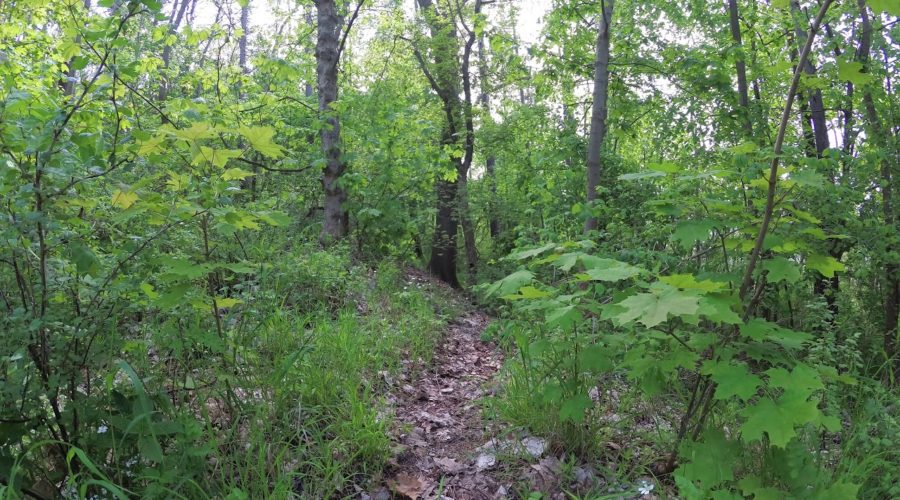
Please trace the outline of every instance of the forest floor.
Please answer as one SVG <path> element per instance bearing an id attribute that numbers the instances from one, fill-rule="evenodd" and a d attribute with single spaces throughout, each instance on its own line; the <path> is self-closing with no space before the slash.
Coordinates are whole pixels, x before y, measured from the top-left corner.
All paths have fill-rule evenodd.
<path id="1" fill-rule="evenodd" d="M 575 467 L 565 475 L 561 472 L 564 456 L 555 457 L 545 439 L 512 430 L 488 414 L 485 403 L 500 387 L 498 373 L 503 365 L 504 355 L 501 348 L 483 334 L 493 318 L 468 304 L 467 298 L 420 271 L 409 268 L 405 274 L 409 285 L 441 289 L 441 295 L 463 306 L 464 312 L 448 323 L 429 363 L 419 366 L 412 362 L 393 380 L 387 380 L 390 389 L 385 396 L 395 417 L 394 435 L 396 453 L 375 491 L 359 491 L 361 500 L 387 500 L 401 498 L 432 500 L 479 500 L 529 497 L 531 491 L 543 492 L 536 498 L 559 499 L 572 498 L 564 492 L 593 491 L 605 482 L 588 467 Z M 603 492 L 615 492 L 610 498 L 658 498 L 654 495 L 629 495 L 619 488 L 607 490 Z"/>
<path id="2" fill-rule="evenodd" d="M 479 452 L 491 433 L 482 415 L 481 400 L 488 392 L 503 361 L 502 352 L 494 342 L 483 340 L 482 335 L 491 318 L 483 312 L 469 308 L 448 324 L 429 364 L 418 370 L 401 374 L 401 380 L 394 382 L 387 398 L 396 416 L 395 437 L 398 452 L 389 468 L 385 486 L 370 496 L 374 499 L 390 498 L 392 493 L 401 498 L 452 498 L 456 500 L 505 497 L 506 488 L 489 474 L 488 469 L 496 465 L 496 456 Z M 417 270 L 407 270 L 407 279 L 412 285 L 427 282 L 429 286 L 449 288 Z M 462 302 L 466 299 L 449 290 L 444 290 L 452 300 Z"/>
<path id="3" fill-rule="evenodd" d="M 430 366 L 423 371 L 418 379 L 402 385 L 396 395 L 397 437 L 404 450 L 396 457 L 395 472 L 387 484 L 395 493 L 411 498 L 438 498 L 469 499 L 505 497 L 506 488 L 491 476 L 488 469 L 496 465 L 497 456 L 479 452 L 491 432 L 482 416 L 480 400 L 485 394 L 502 363 L 502 355 L 494 343 L 481 340 L 481 335 L 490 320 L 483 312 L 467 312 L 450 324 Z"/>

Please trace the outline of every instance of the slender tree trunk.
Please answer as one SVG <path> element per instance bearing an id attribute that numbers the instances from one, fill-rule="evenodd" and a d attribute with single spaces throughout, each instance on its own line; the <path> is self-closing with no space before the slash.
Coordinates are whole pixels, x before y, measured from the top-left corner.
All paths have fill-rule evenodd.
<path id="1" fill-rule="evenodd" d="M 343 206 L 348 196 L 339 181 L 345 170 L 345 166 L 341 158 L 340 122 L 331 106 L 338 98 L 338 70 L 340 37 L 344 21 L 338 13 L 334 0 L 316 0 L 318 31 L 316 50 L 319 110 L 326 122 L 319 133 L 325 162 L 323 170 L 322 183 L 325 192 L 324 211 L 324 220 L 320 240 L 326 244 L 342 239 L 348 233 L 348 216 Z"/>
<path id="2" fill-rule="evenodd" d="M 64 78 L 59 83 L 60 87 L 66 96 L 73 96 L 75 92 L 76 69 L 74 68 L 75 58 L 73 57 L 68 62 Z M 86 11 L 89 15 L 91 7 L 91 0 L 84 0 L 83 4 Z M 76 36 L 75 43 L 78 44 L 82 41 L 80 35 Z"/>
<path id="3" fill-rule="evenodd" d="M 307 25 L 311 27 L 315 26 L 315 20 L 313 16 L 313 12 L 311 7 L 307 6 L 304 14 L 304 18 Z M 312 97 L 315 93 L 313 82 L 307 79 L 304 83 L 304 95 L 307 97 Z M 306 51 L 308 54 L 313 52 L 311 48 L 307 48 Z M 311 144 L 314 140 L 314 137 L 312 135 L 310 141 Z"/>
<path id="4" fill-rule="evenodd" d="M 596 45 L 596 56 L 594 72 L 593 106 L 592 110 L 590 135 L 588 144 L 587 167 L 587 201 L 590 206 L 598 197 L 597 188 L 600 182 L 601 174 L 601 153 L 607 130 L 607 119 L 610 43 L 609 31 L 613 12 L 614 0 L 601 0 L 602 9 Z M 585 232 L 598 229 L 598 222 L 592 214 L 585 222 Z"/>
<path id="5" fill-rule="evenodd" d="M 829 143 L 827 123 L 821 89 L 808 90 L 808 99 L 810 118 L 813 130 L 816 155 L 821 158 L 825 150 L 829 148 Z M 807 38 L 807 34 L 800 23 L 800 18 L 803 17 L 798 0 L 791 0 L 790 4 L 795 24 L 795 32 L 798 46 L 804 45 Z M 811 59 L 807 59 L 802 68 L 805 74 L 811 77 L 816 77 L 817 71 Z"/>
<path id="6" fill-rule="evenodd" d="M 497 208 L 496 204 L 497 196 L 497 185 L 495 171 L 495 165 L 496 159 L 492 152 L 487 152 L 485 165 L 486 173 L 486 179 L 490 186 L 491 198 L 488 204 L 488 214 L 490 237 L 494 240 L 499 237 L 500 231 L 500 226 L 497 214 Z M 491 122 L 490 111 L 491 113 L 488 79 L 487 74 L 488 68 L 484 44 L 484 38 L 482 33 L 478 38 L 479 75 L 480 93 L 480 99 L 484 114 L 484 122 Z"/>
<path id="7" fill-rule="evenodd" d="M 247 0 L 245 4 L 241 6 L 240 13 L 240 24 L 242 33 L 239 39 L 239 65 L 243 73 L 248 73 L 247 60 L 247 43 L 249 32 L 249 0 Z"/>
<path id="8" fill-rule="evenodd" d="M 806 90 L 807 96 L 807 102 L 800 102 L 804 132 L 809 152 L 819 158 L 823 157 L 824 153 L 830 146 L 829 142 L 827 122 L 821 90 L 817 89 Z M 832 320 L 838 315 L 837 294 L 839 290 L 840 278 L 836 275 L 830 278 L 817 274 L 814 280 L 813 290 L 814 294 L 825 298 Z M 803 46 L 806 42 L 807 34 L 800 22 L 804 15 L 797 0 L 790 0 L 791 12 L 794 19 L 794 28 L 797 46 Z M 817 71 L 810 57 L 803 65 L 801 69 L 808 77 L 816 77 Z M 831 256 L 839 259 L 843 251 L 835 247 L 828 251 Z M 834 178 L 833 174 L 829 173 L 829 178 Z"/>
<path id="9" fill-rule="evenodd" d="M 893 170 L 900 161 L 896 139 L 891 128 L 884 126 L 878 114 L 872 93 L 871 86 L 863 87 L 863 105 L 868 123 L 868 129 L 873 143 L 885 151 L 881 160 L 880 177 L 879 181 L 882 198 L 882 211 L 885 225 L 888 229 L 888 240 L 884 249 L 885 298 L 883 303 L 884 319 L 884 332 L 883 346 L 886 356 L 893 361 L 893 379 L 895 383 L 900 377 L 900 357 L 898 351 L 900 336 L 898 329 L 898 315 L 900 315 L 900 267 L 892 255 L 896 248 L 895 242 L 898 234 L 898 219 L 893 198 L 895 179 Z M 857 0 L 862 26 L 858 58 L 863 64 L 863 71 L 868 71 L 872 33 L 872 27 L 867 8 L 864 0 Z"/>
<path id="10" fill-rule="evenodd" d="M 744 131 L 747 138 L 752 138 L 753 134 L 752 118 L 750 109 L 748 85 L 746 70 L 745 55 L 743 51 L 742 39 L 737 0 L 728 0 L 728 6 L 730 21 L 730 29 L 734 43 L 739 50 L 739 54 L 735 62 L 737 76 L 738 90 L 738 96 L 741 120 Z"/>
<path id="11" fill-rule="evenodd" d="M 169 28 L 168 33 L 171 35 L 176 33 L 179 28 L 188 6 L 191 3 L 190 0 L 176 0 L 173 6 L 173 10 L 169 20 Z M 169 91 L 169 84 L 167 76 L 165 74 L 170 67 L 173 45 L 167 42 L 163 50 L 162 58 L 164 73 L 163 79 L 158 96 L 159 101 L 165 100 Z"/>

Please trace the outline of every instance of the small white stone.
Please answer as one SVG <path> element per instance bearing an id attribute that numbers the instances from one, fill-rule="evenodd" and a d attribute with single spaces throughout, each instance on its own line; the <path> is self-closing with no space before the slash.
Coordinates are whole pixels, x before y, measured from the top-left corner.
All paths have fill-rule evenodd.
<path id="1" fill-rule="evenodd" d="M 496 455 L 489 453 L 482 453 L 477 457 L 476 462 L 476 468 L 480 471 L 482 471 L 492 467 L 495 465 L 497 460 Z"/>
<path id="2" fill-rule="evenodd" d="M 528 454 L 535 458 L 541 457 L 547 448 L 547 443 L 545 439 L 532 436 L 522 439 L 521 443 Z"/>

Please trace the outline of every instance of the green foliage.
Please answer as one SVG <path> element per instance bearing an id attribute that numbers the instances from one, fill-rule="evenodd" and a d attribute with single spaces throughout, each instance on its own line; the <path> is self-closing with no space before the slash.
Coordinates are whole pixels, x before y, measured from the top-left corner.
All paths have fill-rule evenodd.
<path id="1" fill-rule="evenodd" d="M 599 2 L 554 1 L 543 17 L 507 2 L 488 2 L 483 13 L 441 0 L 438 11 L 455 12 L 451 24 L 412 22 L 396 2 L 365 9 L 342 46 L 339 98 L 328 112 L 339 118 L 348 237 L 325 249 L 318 244 L 323 208 L 321 132 L 332 125 L 318 109 L 311 5 L 273 13 L 283 27 L 237 26 L 224 11 L 208 26 L 186 0 L 72 1 L 0 1 L 0 488 L 3 498 L 31 491 L 47 496 L 114 497 L 335 497 L 377 475 L 391 455 L 390 419 L 378 396 L 404 358 L 429 360 L 439 324 L 458 308 L 440 289 L 404 282 L 404 258 L 425 261 L 431 252 L 438 179 L 466 181 L 466 197 L 452 200 L 453 215 L 471 222 L 476 248 L 468 279 L 501 317 L 486 333 L 511 349 L 500 394 L 492 403 L 502 419 L 551 439 L 574 459 L 592 462 L 608 453 L 598 446 L 630 432 L 641 448 L 619 456 L 629 477 L 666 469 L 682 498 L 898 498 L 897 339 L 895 317 L 898 251 L 895 97 L 897 1 L 834 2 L 814 43 L 777 152 L 773 144 L 802 36 L 816 7 L 808 2 L 738 2 L 740 42 L 733 37 L 724 3 L 621 2 L 612 21 L 612 71 L 598 200 L 585 204 L 584 177 L 591 99 L 585 99 L 594 70 Z M 542 17 L 539 40 L 516 36 L 517 18 Z M 649 408 L 659 424 L 650 432 L 632 416 Z M 735 91 L 738 66 L 747 70 L 747 103 Z M 472 146 L 468 178 L 447 164 L 465 157 Z M 600 224 L 586 241 L 582 229 L 589 216 Z M 429 75 L 451 90 L 436 97 Z M 353 5 L 337 2 L 346 20 Z"/>

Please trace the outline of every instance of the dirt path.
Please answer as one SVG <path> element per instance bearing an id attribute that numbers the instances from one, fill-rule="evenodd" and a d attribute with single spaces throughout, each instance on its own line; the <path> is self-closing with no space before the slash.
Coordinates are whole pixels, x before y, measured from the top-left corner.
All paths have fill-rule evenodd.
<path id="1" fill-rule="evenodd" d="M 389 477 L 388 486 L 393 493 L 401 498 L 451 498 L 455 500 L 505 498 L 508 486 L 501 484 L 487 474 L 486 457 L 476 452 L 489 438 L 482 416 L 479 400 L 502 363 L 501 353 L 494 343 L 481 340 L 481 335 L 490 320 L 488 316 L 478 311 L 465 314 L 449 325 L 444 340 L 436 352 L 431 364 L 416 381 L 402 386 L 397 395 L 396 418 L 400 425 L 397 438 L 405 449 L 396 459 L 397 466 Z"/>

